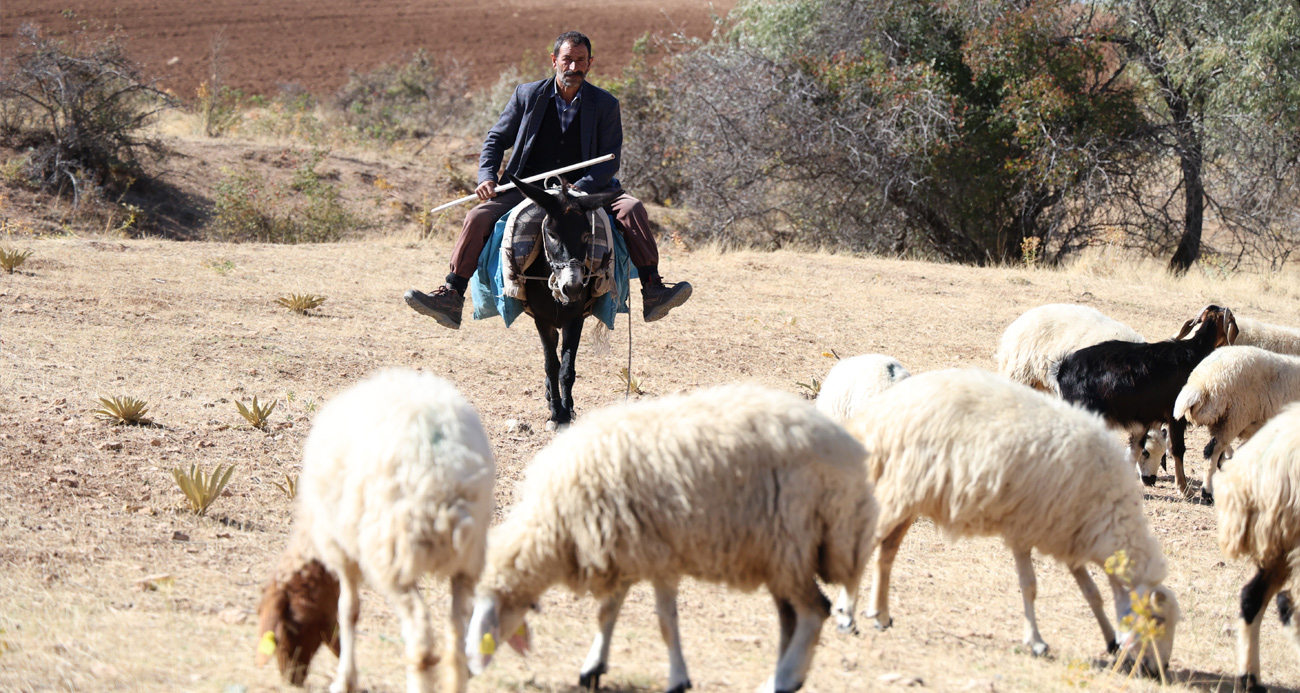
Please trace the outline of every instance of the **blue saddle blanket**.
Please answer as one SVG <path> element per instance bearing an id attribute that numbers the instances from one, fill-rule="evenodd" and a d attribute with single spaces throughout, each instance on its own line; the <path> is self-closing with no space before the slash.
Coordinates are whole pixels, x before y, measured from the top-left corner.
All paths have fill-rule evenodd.
<path id="1" fill-rule="evenodd" d="M 506 215 L 497 221 L 493 231 L 479 258 L 477 268 L 470 282 L 470 291 L 474 306 L 473 318 L 479 320 L 500 315 L 508 328 L 524 310 L 525 302 L 505 295 L 502 290 L 503 279 L 500 250 L 505 230 Z M 636 271 L 629 260 L 626 244 L 621 233 L 616 231 L 612 234 L 614 249 L 614 273 L 618 296 L 616 304 L 612 291 L 597 298 L 592 307 L 592 314 L 610 329 L 614 329 L 615 314 L 629 312 L 628 303 L 630 279 L 636 276 Z M 616 228 L 610 218 L 611 228 Z"/>

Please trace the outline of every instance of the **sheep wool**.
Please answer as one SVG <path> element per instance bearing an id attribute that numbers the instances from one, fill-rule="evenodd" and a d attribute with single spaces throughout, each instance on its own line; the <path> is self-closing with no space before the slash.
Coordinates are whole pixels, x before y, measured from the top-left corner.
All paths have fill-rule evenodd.
<path id="1" fill-rule="evenodd" d="M 1218 478 L 1216 498 L 1219 546 L 1224 555 L 1233 559 L 1248 559 L 1258 568 L 1257 573 L 1241 590 L 1238 629 L 1238 690 L 1265 691 L 1258 681 L 1260 670 L 1259 643 L 1260 624 L 1268 602 L 1276 593 L 1279 615 L 1296 645 L 1300 648 L 1300 625 L 1289 590 L 1284 590 L 1300 562 L 1300 403 L 1287 407 L 1258 431 L 1225 465 Z"/>
<path id="2" fill-rule="evenodd" d="M 905 380 L 871 400 L 847 428 L 869 451 L 867 464 L 879 506 L 878 534 L 881 542 L 873 583 L 872 608 L 879 628 L 889 627 L 888 591 L 889 575 L 898 547 L 915 518 L 925 515 L 950 536 L 1002 536 L 1015 557 L 1025 604 L 1025 642 L 1039 655 L 1048 649 L 1037 629 L 1033 606 L 1037 586 L 1030 557 L 1032 548 L 1054 557 L 1070 569 L 1088 601 L 1111 649 L 1119 645 L 1102 609 L 1100 596 L 1085 567 L 1089 563 L 1102 564 L 1121 549 L 1127 553 L 1134 587 L 1141 594 L 1151 594 L 1165 615 L 1167 639 L 1158 646 L 1166 663 L 1178 614 L 1173 594 L 1160 585 L 1166 575 L 1165 557 L 1143 514 L 1141 489 L 1127 469 L 1125 451 L 1099 417 L 1051 396 L 976 368 L 929 372 Z M 1130 610 L 1128 592 L 1111 576 L 1120 621 Z"/>
<path id="3" fill-rule="evenodd" d="M 1174 409 L 1174 418 L 1185 418 L 1188 422 L 1209 427 L 1212 439 L 1205 451 L 1206 465 L 1201 494 L 1212 499 L 1214 476 L 1235 439 L 1249 440 L 1257 431 L 1288 404 L 1300 400 L 1300 357 L 1283 355 L 1252 346 L 1227 346 L 1214 351 L 1193 370 L 1177 398 Z"/>
<path id="4" fill-rule="evenodd" d="M 1073 351 L 1106 341 L 1116 340 L 1132 342 L 1146 342 L 1145 338 L 1130 327 L 1105 315 L 1091 307 L 1073 304 L 1048 304 L 1028 310 L 1009 325 L 1003 333 L 995 357 L 998 372 L 1011 379 L 1042 391 L 1052 391 L 1052 372 L 1060 360 Z"/>
<path id="5" fill-rule="evenodd" d="M 1276 353 L 1300 356 L 1300 329 L 1266 323 L 1252 318 L 1238 317 L 1237 321 L 1240 333 L 1237 339 L 1234 343 L 1238 345 L 1255 346 Z"/>
<path id="6" fill-rule="evenodd" d="M 864 400 L 886 389 L 895 383 L 911 375 L 898 360 L 884 354 L 864 354 L 840 360 L 832 368 L 821 385 L 816 401 L 816 408 L 840 424 L 852 418 Z"/>
<path id="7" fill-rule="evenodd" d="M 767 586 L 781 613 L 782 645 L 776 674 L 766 690 L 794 690 L 803 682 L 828 605 L 815 578 L 856 588 L 872 547 L 875 505 L 863 465 L 864 449 L 840 427 L 796 396 L 747 385 L 734 385 L 611 407 L 585 416 L 538 454 L 519 490 L 520 501 L 491 535 L 487 566 L 478 589 L 467 643 L 471 672 L 485 668 L 503 631 L 521 652 L 528 646 L 524 611 L 550 586 L 561 582 L 577 593 L 589 591 L 601 602 L 601 630 L 582 669 L 581 686 L 595 685 L 606 666 L 609 639 L 621 603 L 631 585 L 644 579 L 653 582 L 661 628 L 670 650 L 670 692 L 690 687 L 676 629 L 676 584 L 683 575 L 747 590 Z"/>
<path id="8" fill-rule="evenodd" d="M 339 579 L 339 670 L 331 689 L 334 693 L 355 689 L 354 646 L 359 584 L 362 580 L 384 596 L 401 618 L 410 691 L 431 690 L 431 668 L 440 659 L 432 653 L 433 635 L 428 608 L 417 589 L 417 580 L 426 573 L 449 577 L 454 597 L 447 636 L 444 690 L 463 690 L 466 678 L 460 649 L 469 602 L 484 560 L 486 535 L 493 507 L 494 459 L 477 412 L 448 381 L 407 370 L 387 370 L 349 388 L 320 409 L 304 447 L 297 522 L 308 529 L 320 559 Z"/>

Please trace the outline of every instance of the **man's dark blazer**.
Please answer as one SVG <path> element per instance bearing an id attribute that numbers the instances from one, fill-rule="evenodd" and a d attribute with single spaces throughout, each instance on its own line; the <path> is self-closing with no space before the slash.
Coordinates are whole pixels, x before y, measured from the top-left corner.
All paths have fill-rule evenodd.
<path id="1" fill-rule="evenodd" d="M 513 151 L 505 170 L 513 175 L 523 170 L 550 99 L 556 94 L 555 76 L 546 79 L 517 86 L 497 124 L 487 134 L 481 153 L 478 182 L 498 181 L 497 174 L 506 149 L 512 147 Z M 573 184 L 588 194 L 617 189 L 621 186 L 615 177 L 621 161 L 622 130 L 619 102 L 613 95 L 589 83 L 583 83 L 577 118 L 582 132 L 581 153 L 582 161 L 613 153 L 616 159 L 587 168 L 585 176 Z"/>

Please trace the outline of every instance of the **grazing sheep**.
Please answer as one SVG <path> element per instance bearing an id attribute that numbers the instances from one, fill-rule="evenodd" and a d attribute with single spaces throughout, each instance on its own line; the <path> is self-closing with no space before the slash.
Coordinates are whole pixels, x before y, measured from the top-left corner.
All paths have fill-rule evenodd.
<path id="1" fill-rule="evenodd" d="M 1164 422 L 1168 425 L 1170 446 L 1174 460 L 1176 485 L 1181 494 L 1189 495 L 1191 491 L 1183 467 L 1185 420 L 1174 416 L 1174 406 L 1178 395 L 1194 368 L 1216 348 L 1235 342 L 1238 331 L 1232 311 L 1211 305 L 1205 307 L 1196 318 L 1186 321 L 1176 339 L 1146 344 L 1117 341 L 1108 341 L 1076 351 L 1061 361 L 1055 379 L 1059 393 L 1066 400 L 1103 415 L 1111 426 L 1140 431 Z"/>
<path id="2" fill-rule="evenodd" d="M 880 546 L 873 577 L 872 610 L 878 629 L 891 626 L 888 602 L 890 571 L 901 542 L 916 517 L 928 517 L 951 537 L 989 535 L 1002 537 L 1014 555 L 1024 604 L 1025 642 L 1037 656 L 1049 649 L 1038 631 L 1034 609 L 1036 582 L 1031 559 L 1032 548 L 1054 557 L 1068 567 L 1090 606 L 1111 652 L 1123 647 L 1131 654 L 1131 632 L 1117 642 L 1096 586 L 1086 570 L 1087 563 L 1101 564 L 1122 549 L 1130 560 L 1132 588 L 1140 598 L 1149 598 L 1163 621 L 1163 635 L 1155 645 L 1161 662 L 1168 662 L 1179 612 L 1173 592 L 1161 584 L 1167 574 L 1164 555 L 1144 516 L 1140 488 L 1126 469 L 1124 450 L 1099 417 L 1046 394 L 976 368 L 927 372 L 902 382 L 869 401 L 847 429 L 868 448 L 867 471 L 876 485 Z M 1110 576 L 1119 622 L 1133 612 L 1128 588 L 1115 575 Z M 1151 671 L 1158 665 L 1150 651 L 1142 664 Z"/>
<path id="3" fill-rule="evenodd" d="M 679 578 L 687 576 L 748 591 L 765 585 L 775 600 L 780 622 L 779 661 L 767 691 L 796 691 L 804 680 L 829 604 L 817 585 L 817 578 L 856 590 L 872 547 L 875 504 L 862 462 L 866 451 L 838 425 L 795 396 L 749 385 L 734 385 L 607 408 L 587 415 L 538 454 L 518 492 L 521 500 L 491 533 L 487 566 L 478 588 L 465 651 L 475 675 L 486 668 L 504 632 L 516 651 L 529 649 L 525 611 L 553 584 L 564 583 L 577 594 L 588 590 L 600 603 L 599 632 L 581 669 L 580 686 L 592 690 L 606 671 L 612 630 L 629 587 L 643 579 L 652 582 L 661 632 L 669 649 L 669 692 L 680 693 L 691 686 L 678 633 L 676 599 Z"/>
<path id="4" fill-rule="evenodd" d="M 319 647 L 325 643 L 337 657 L 339 653 L 337 634 L 338 581 L 318 560 L 305 527 L 298 523 L 294 529 L 289 544 L 271 581 L 266 585 L 258 611 L 260 640 L 255 664 L 260 668 L 274 655 L 281 674 L 291 684 L 301 686 L 305 680 L 310 662 Z"/>
<path id="5" fill-rule="evenodd" d="M 1286 405 L 1300 399 L 1300 357 L 1282 355 L 1251 346 L 1230 346 L 1215 351 L 1194 369 L 1176 399 L 1174 417 L 1209 427 L 1212 439 L 1205 449 L 1206 466 L 1201 495 L 1208 500 L 1213 500 L 1213 478 L 1225 454 L 1231 454 L 1231 445 L 1236 438 L 1248 440 Z"/>
<path id="6" fill-rule="evenodd" d="M 852 357 L 838 361 L 822 383 L 816 401 L 816 408 L 838 423 L 849 421 L 865 399 L 878 393 L 910 375 L 900 362 L 892 357 L 880 354 L 866 354 Z"/>
<path id="7" fill-rule="evenodd" d="M 1045 392 L 1053 391 L 1051 374 L 1056 366 L 1066 356 L 1074 351 L 1106 341 L 1115 340 L 1145 344 L 1146 339 L 1130 327 L 1105 315 L 1091 307 L 1074 304 L 1047 304 L 1030 309 L 1013 321 L 1003 333 L 995 357 L 998 372 L 1013 380 Z"/>
<path id="8" fill-rule="evenodd" d="M 1055 392 L 1053 373 L 1062 359 L 1074 351 L 1106 341 L 1145 343 L 1145 338 L 1133 329 L 1091 307 L 1074 304 L 1048 304 L 1030 309 L 1013 321 L 1003 333 L 995 357 L 998 372 L 1013 380 L 1045 392 Z M 1163 464 L 1166 436 L 1157 428 L 1138 427 L 1128 431 L 1130 450 L 1139 475 L 1147 485 L 1154 485 L 1156 478 L 1157 464 Z"/>
<path id="9" fill-rule="evenodd" d="M 1234 344 L 1244 346 L 1255 346 L 1276 353 L 1300 356 L 1300 329 L 1266 323 L 1249 317 L 1240 316 L 1236 318 L 1240 334 Z"/>
<path id="10" fill-rule="evenodd" d="M 428 607 L 416 587 L 426 572 L 451 578 L 452 606 L 446 638 L 443 691 L 463 691 L 467 675 L 460 650 L 472 589 L 483 566 L 486 534 L 493 506 L 494 462 L 488 440 L 475 409 L 449 383 L 436 377 L 407 370 L 386 370 L 344 391 L 321 409 L 305 442 L 295 525 L 306 533 L 317 558 L 339 581 L 332 591 L 320 576 L 300 586 L 316 593 L 296 593 L 294 581 L 272 581 L 263 603 L 311 603 L 323 614 L 331 610 L 326 604 L 337 594 L 339 667 L 330 691 L 337 693 L 356 689 L 355 642 L 359 585 L 362 580 L 387 598 L 402 622 L 409 693 L 432 690 L 432 667 L 438 662 Z M 287 639 L 277 632 L 322 627 L 302 623 L 294 610 L 279 609 L 264 627 L 277 641 Z M 318 635 L 298 633 L 309 646 Z M 297 647 L 281 656 L 300 657 Z"/>
<path id="11" fill-rule="evenodd" d="M 1238 626 L 1238 690 L 1266 691 L 1258 682 L 1260 670 L 1259 647 L 1260 623 L 1269 599 L 1276 593 L 1279 616 L 1296 644 L 1300 648 L 1300 618 L 1296 614 L 1289 590 L 1283 590 L 1300 562 L 1300 467 L 1300 405 L 1291 405 L 1267 423 L 1251 440 L 1244 444 L 1219 475 L 1217 492 L 1218 540 L 1222 552 L 1229 558 L 1248 558 L 1258 569 L 1256 575 L 1243 587 L 1240 597 L 1240 620 Z"/>

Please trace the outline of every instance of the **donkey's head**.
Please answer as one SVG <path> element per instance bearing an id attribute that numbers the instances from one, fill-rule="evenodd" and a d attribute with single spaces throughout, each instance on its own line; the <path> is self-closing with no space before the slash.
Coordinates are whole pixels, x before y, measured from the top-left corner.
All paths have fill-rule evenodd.
<path id="1" fill-rule="evenodd" d="M 620 195 L 622 191 L 617 191 L 579 196 L 569 195 L 570 186 L 562 180 L 562 193 L 558 196 L 549 193 L 541 187 L 524 182 L 507 173 L 508 180 L 516 185 L 521 192 L 545 211 L 546 217 L 542 226 L 542 237 L 545 255 L 551 270 L 550 287 L 556 300 L 566 305 L 582 299 L 589 279 L 586 267 L 587 248 L 592 239 L 593 223 L 590 214 Z"/>

